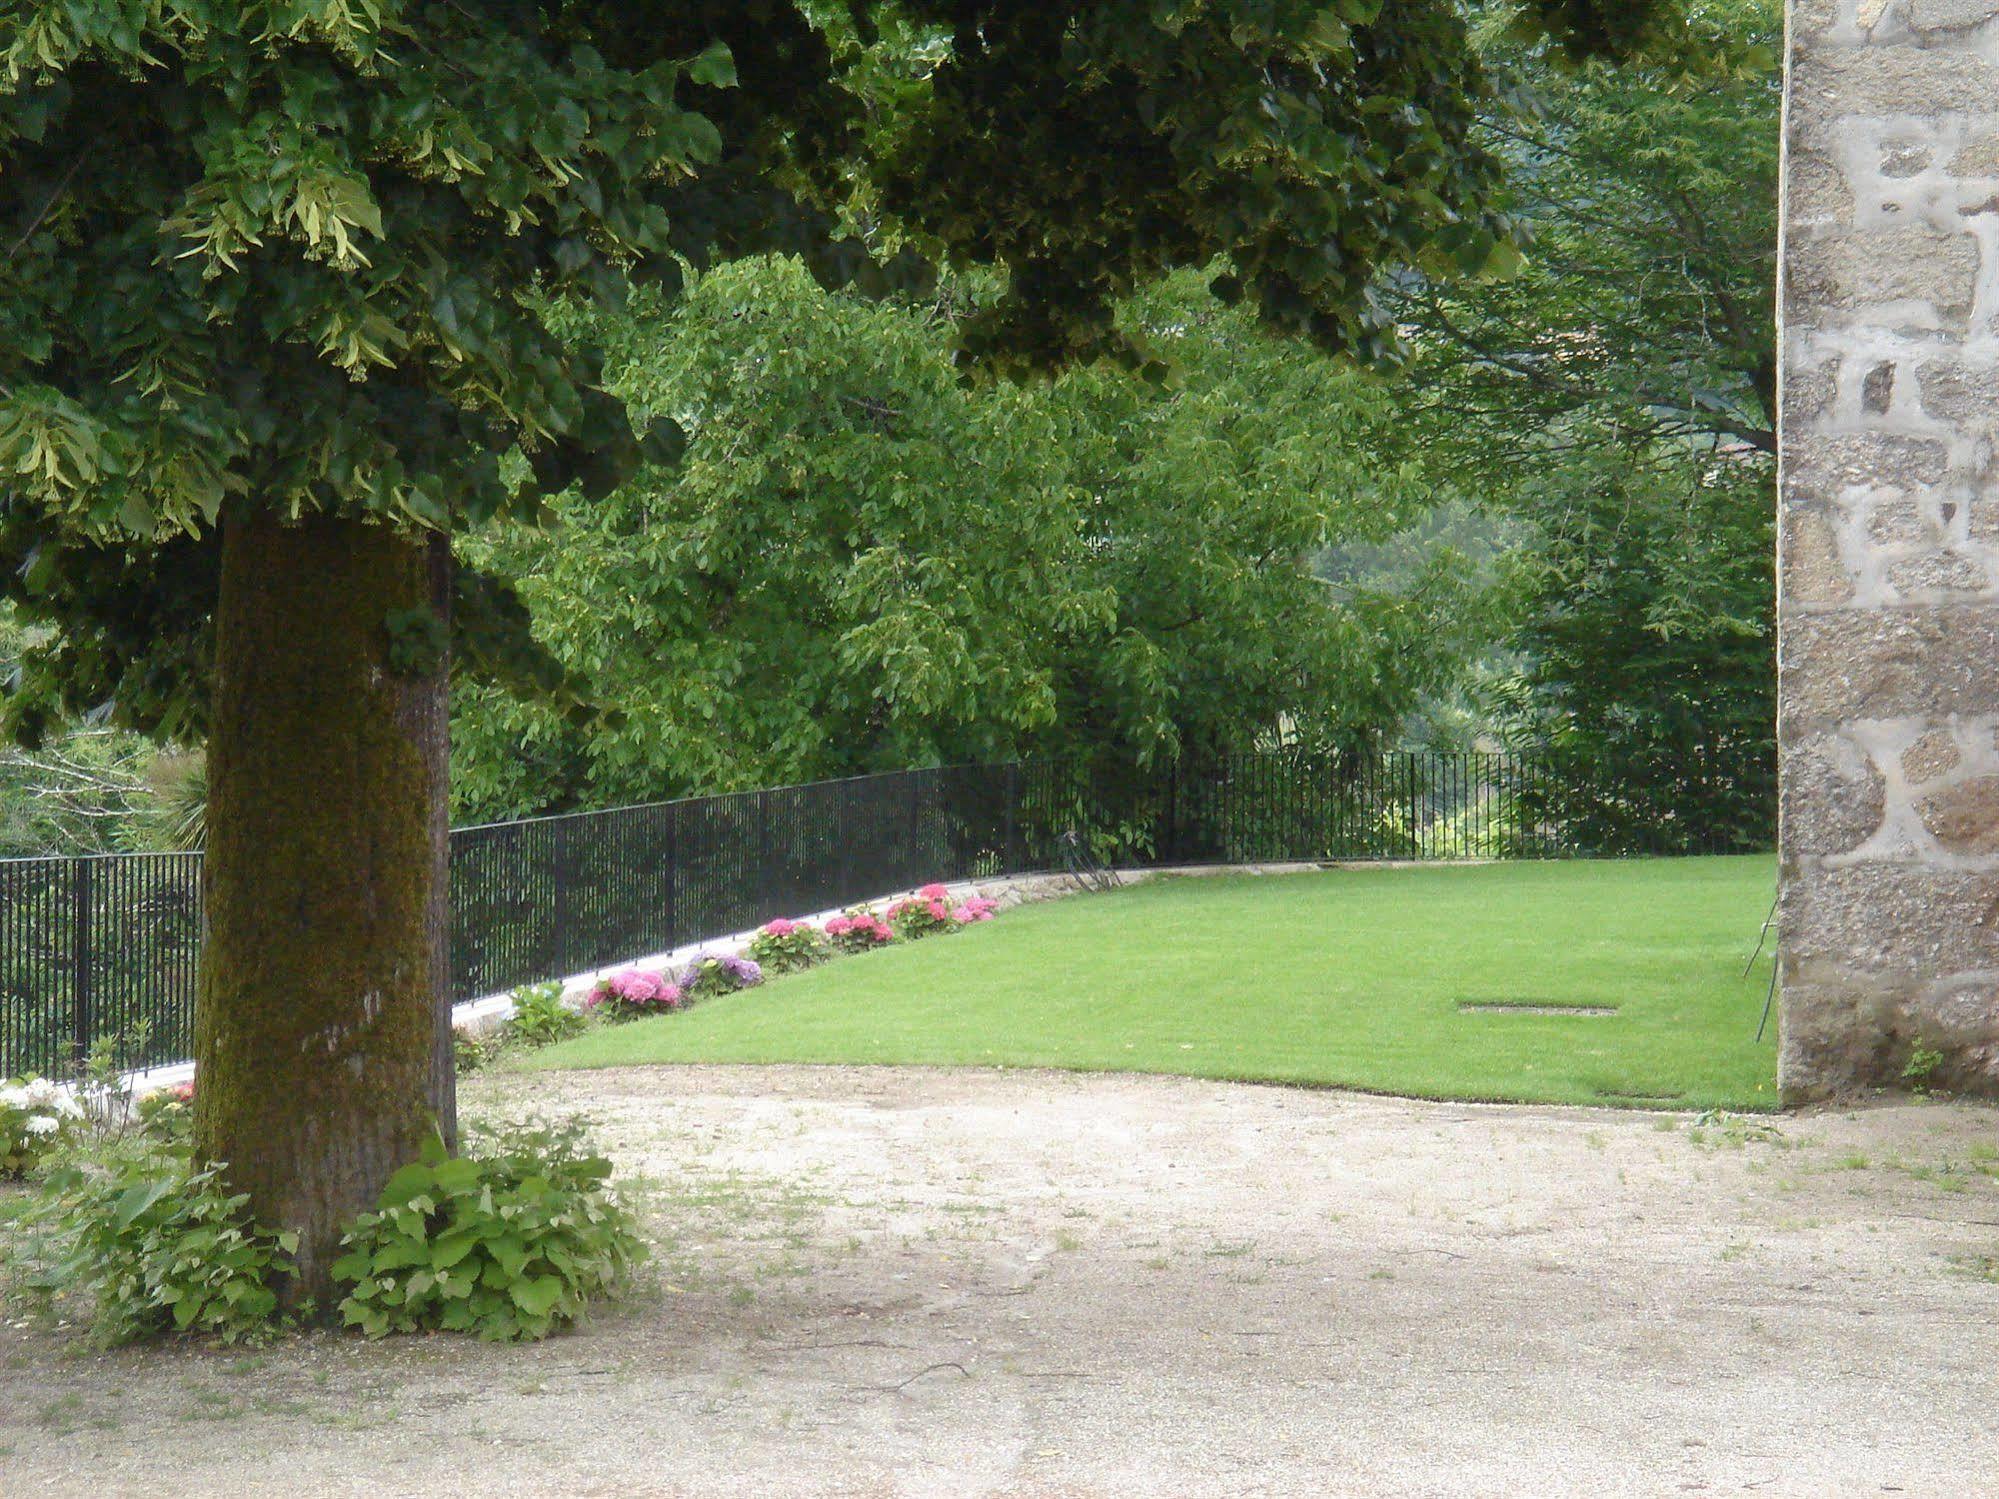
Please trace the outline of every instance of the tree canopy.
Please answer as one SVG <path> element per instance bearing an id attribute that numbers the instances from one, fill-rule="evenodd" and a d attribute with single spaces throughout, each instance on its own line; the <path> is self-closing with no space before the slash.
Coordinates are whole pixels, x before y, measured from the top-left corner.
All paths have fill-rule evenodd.
<path id="1" fill-rule="evenodd" d="M 215 520 L 229 504 L 374 516 L 416 528 L 449 529 L 532 510 L 546 493 L 605 493 L 642 455 L 590 342 L 557 338 L 540 311 L 553 293 L 616 303 L 632 279 L 672 292 L 684 270 L 770 249 L 796 252 L 825 284 L 906 284 L 928 264 L 1000 266 L 1004 291 L 960 330 L 965 357 L 1000 370 L 1102 355 L 1144 361 L 1116 327 L 1116 300 L 1171 267 L 1228 263 L 1217 289 L 1326 347 L 1382 354 L 1394 338 L 1376 271 L 1403 261 L 1477 269 L 1499 251 L 1510 225 L 1495 203 L 1497 163 L 1472 132 L 1484 78 L 1450 0 L 1097 5 L 498 4 L 470 7 L 378 0 L 107 0 L 0 6 L 0 216 L 9 250 L 0 278 L 0 461 L 14 499 L 0 529 L 9 595 L 63 632 L 32 659 L 18 707 L 30 733 L 48 710 L 115 702 L 127 722 L 188 733 L 200 729 Z M 677 434 L 665 424 L 648 434 L 654 456 L 671 456 Z M 1583 37 L 1588 17 L 1557 9 L 1556 23 Z"/>

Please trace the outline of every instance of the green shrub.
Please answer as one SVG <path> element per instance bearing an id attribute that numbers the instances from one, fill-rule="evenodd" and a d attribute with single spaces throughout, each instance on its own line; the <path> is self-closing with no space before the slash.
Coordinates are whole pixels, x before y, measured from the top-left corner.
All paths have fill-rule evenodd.
<path id="1" fill-rule="evenodd" d="M 419 1162 L 398 1170 L 385 1187 L 376 1210 L 362 1215 L 342 1242 L 347 1251 L 331 1268 L 336 1283 L 351 1288 L 339 1307 L 343 1320 L 372 1337 L 433 1329 L 473 1333 L 495 1340 L 537 1339 L 576 1319 L 591 1299 L 617 1292 L 646 1252 L 630 1214 L 607 1185 L 610 1163 L 585 1151 L 580 1124 L 527 1126 L 492 1136 L 474 1153 L 451 1158 L 434 1137 Z"/>
<path id="2" fill-rule="evenodd" d="M 532 1047 L 546 1046 L 578 1034 L 586 1027 L 586 1018 L 563 1003 L 563 985 L 558 981 L 519 987 L 513 992 L 514 1012 L 504 1024 L 503 1033 L 506 1040 Z"/>
<path id="3" fill-rule="evenodd" d="M 504 1050 L 504 1044 L 500 1034 L 476 1035 L 461 1029 L 454 1029 L 453 1036 L 454 1057 L 456 1072 L 462 1076 L 482 1071 L 498 1059 Z"/>
<path id="4" fill-rule="evenodd" d="M 775 976 L 806 969 L 831 956 L 832 947 L 826 933 L 806 923 L 779 918 L 764 925 L 747 944 L 747 955 L 756 962 L 766 976 Z"/>
<path id="5" fill-rule="evenodd" d="M 186 1154 L 141 1137 L 97 1143 L 93 1158 L 68 1157 L 53 1168 L 23 1219 L 28 1232 L 16 1271 L 21 1288 L 48 1302 L 66 1293 L 88 1297 L 91 1336 L 108 1347 L 172 1333 L 213 1337 L 228 1343 L 262 1340 L 290 1324 L 279 1306 L 277 1287 L 298 1244 L 294 1234 L 263 1232 L 245 1214 L 246 1196 L 228 1194 L 215 1167 L 196 1168 Z"/>
<path id="6" fill-rule="evenodd" d="M 1926 1094 L 1935 1074 L 1945 1059 L 1938 1051 L 1918 1041 L 1911 1050 L 1902 1073 L 1903 1080 L 1919 1095 Z"/>

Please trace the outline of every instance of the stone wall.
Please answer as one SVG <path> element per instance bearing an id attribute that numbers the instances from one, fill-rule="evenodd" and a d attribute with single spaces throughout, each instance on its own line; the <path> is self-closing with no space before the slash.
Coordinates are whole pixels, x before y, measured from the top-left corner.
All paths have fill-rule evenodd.
<path id="1" fill-rule="evenodd" d="M 1785 136 L 1785 237 L 1779 311 L 1783 361 L 1779 583 L 1783 1010 L 1781 1080 L 1786 1096 L 1800 1101 L 1899 1079 L 1917 1047 L 1942 1055 L 1931 1077 L 1938 1085 L 1999 1094 L 1999 448 L 1999 0 L 1792 0 Z"/>

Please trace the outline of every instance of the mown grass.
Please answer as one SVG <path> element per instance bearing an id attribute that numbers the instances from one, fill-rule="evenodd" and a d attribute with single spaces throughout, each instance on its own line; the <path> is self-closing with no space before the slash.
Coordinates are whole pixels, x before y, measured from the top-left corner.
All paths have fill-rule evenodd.
<path id="1" fill-rule="evenodd" d="M 984 1065 L 1137 1071 L 1334 1086 L 1433 1098 L 1734 1109 L 1774 1108 L 1774 1024 L 1760 1045 L 1753 1038 L 1769 975 L 1769 954 L 1742 974 L 1770 904 L 1775 865 L 1765 856 L 1392 869 L 1175 879 L 1022 908 L 978 928 L 831 964 L 665 1018 L 599 1030 L 535 1055 L 527 1066 L 569 1068 L 674 1062 Z M 1609 1007 L 1611 1015 L 1538 1014 L 1528 1006 Z"/>

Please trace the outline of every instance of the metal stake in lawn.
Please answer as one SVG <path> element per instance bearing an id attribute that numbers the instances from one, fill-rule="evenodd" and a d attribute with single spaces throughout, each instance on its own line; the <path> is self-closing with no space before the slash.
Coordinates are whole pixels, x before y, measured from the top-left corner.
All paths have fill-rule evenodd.
<path id="1" fill-rule="evenodd" d="M 1100 891 L 1115 888 L 1120 882 L 1114 871 L 1105 863 L 1091 854 L 1080 831 L 1072 828 L 1063 831 L 1058 837 L 1065 873 L 1084 889 Z"/>
<path id="2" fill-rule="evenodd" d="M 1759 934 L 1759 940 L 1743 971 L 1743 977 L 1747 977 L 1761 953 L 1774 924 L 1778 908 L 1779 897 L 1773 899 L 1773 903 Z M 1778 966 L 1773 957 L 1773 969 L 1755 1038 L 1758 1043 L 1762 1041 L 1774 999 L 1778 975 Z"/>

